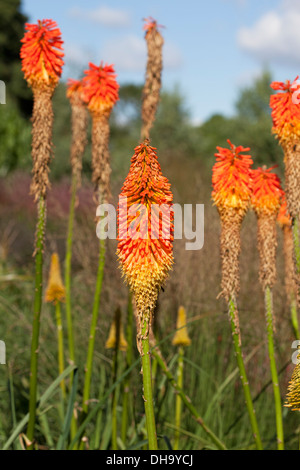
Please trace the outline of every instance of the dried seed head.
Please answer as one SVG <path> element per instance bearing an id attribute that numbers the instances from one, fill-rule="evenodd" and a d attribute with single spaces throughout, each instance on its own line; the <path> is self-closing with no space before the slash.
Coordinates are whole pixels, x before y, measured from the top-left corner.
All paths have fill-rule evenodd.
<path id="1" fill-rule="evenodd" d="M 51 87 L 45 88 L 38 88 L 33 88 L 34 101 L 32 119 L 32 152 L 31 150 L 33 164 L 32 175 L 33 173 L 30 191 L 36 200 L 40 197 L 46 198 L 47 189 L 50 187 L 49 175 L 49 165 L 53 154 L 52 147 L 52 139 L 53 117 L 52 100 L 51 100 L 53 91 Z"/>
<path id="2" fill-rule="evenodd" d="M 109 159 L 109 117 L 113 107 L 119 98 L 118 95 L 119 86 L 116 80 L 113 65 L 101 64 L 99 66 L 89 63 L 89 69 L 85 71 L 85 75 L 83 79 L 83 97 L 93 118 L 92 129 L 92 169 L 93 171 L 92 180 L 95 186 L 95 199 L 98 204 L 107 203 L 110 196 L 110 173 L 111 171 Z"/>
<path id="3" fill-rule="evenodd" d="M 251 172 L 252 159 L 250 155 L 240 153 L 249 151 L 251 149 L 240 146 L 236 147 L 228 140 L 230 148 L 229 149 L 217 147 L 219 152 L 215 154 L 217 160 L 213 168 L 212 182 L 213 186 L 212 198 L 219 211 L 221 222 L 221 252 L 222 268 L 221 295 L 225 297 L 227 301 L 239 291 L 239 267 L 240 245 L 240 234 L 241 224 L 245 214 L 249 207 L 251 196 L 252 187 Z"/>
<path id="4" fill-rule="evenodd" d="M 67 97 L 70 99 L 72 113 L 71 117 L 72 127 L 72 137 L 70 157 L 71 161 L 72 173 L 76 179 L 77 187 L 79 187 L 81 182 L 82 158 L 87 142 L 87 133 L 88 113 L 86 105 L 83 99 L 83 87 L 82 80 L 76 80 L 68 79 Z"/>
<path id="5" fill-rule="evenodd" d="M 295 144 L 290 144 L 285 147 L 285 188 L 287 204 L 289 212 L 293 218 L 297 218 L 300 213 L 300 141 Z"/>
<path id="6" fill-rule="evenodd" d="M 158 29 L 157 22 L 150 17 L 145 20 L 144 30 L 146 31 L 145 38 L 146 38 L 148 55 L 146 73 L 145 84 L 143 89 L 142 106 L 142 118 L 143 124 L 141 134 L 141 139 L 150 138 L 150 130 L 154 122 L 160 97 L 161 81 L 161 76 L 163 63 L 162 56 L 162 49 L 164 42 L 163 38 Z"/>
<path id="7" fill-rule="evenodd" d="M 279 177 L 275 174 L 271 172 L 274 167 L 268 169 L 264 167 L 252 171 L 253 185 L 252 206 L 257 215 L 258 223 L 258 247 L 260 258 L 260 270 L 259 277 L 263 290 L 268 286 L 273 288 L 276 278 L 276 252 L 277 244 L 276 221 L 284 193 L 282 189 Z"/>
<path id="8" fill-rule="evenodd" d="M 221 250 L 222 275 L 221 284 L 221 291 L 220 295 L 224 297 L 227 301 L 233 296 L 239 292 L 240 285 L 239 262 L 241 247 L 240 233 L 243 216 L 241 211 L 229 207 L 219 211 L 221 222 L 221 234 L 220 238 Z"/>

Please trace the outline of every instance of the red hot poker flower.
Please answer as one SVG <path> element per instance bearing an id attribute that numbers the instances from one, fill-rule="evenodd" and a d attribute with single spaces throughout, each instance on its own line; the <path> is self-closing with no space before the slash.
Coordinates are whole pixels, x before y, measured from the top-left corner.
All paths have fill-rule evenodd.
<path id="1" fill-rule="evenodd" d="M 251 166 L 253 162 L 250 155 L 241 154 L 241 152 L 246 152 L 251 149 L 240 146 L 235 147 L 228 139 L 230 149 L 217 147 L 219 152 L 215 154 L 217 160 L 213 168 L 213 174 L 212 179 L 213 189 L 212 196 L 216 204 L 219 209 L 233 208 L 245 213 L 249 205 L 251 194 Z"/>
<path id="2" fill-rule="evenodd" d="M 84 89 L 84 99 L 88 105 L 89 110 L 93 113 L 98 114 L 109 114 L 117 100 L 119 99 L 118 94 L 119 86 L 116 80 L 116 75 L 113 66 L 101 63 L 99 67 L 89 62 L 89 69 L 84 71 L 85 75 L 83 79 Z"/>
<path id="3" fill-rule="evenodd" d="M 62 48 L 63 43 L 60 30 L 57 26 L 56 22 L 50 19 L 38 20 L 38 24 L 32 24 L 26 23 L 25 28 L 26 32 L 22 40 L 22 45 L 20 55 L 22 62 L 22 70 L 30 86 L 41 86 L 46 85 L 55 86 L 60 78 L 62 71 L 62 67 L 64 63 L 62 59 L 64 55 Z"/>
<path id="4" fill-rule="evenodd" d="M 117 252 L 123 272 L 134 294 L 139 314 L 146 315 L 153 310 L 159 291 L 167 276 L 173 262 L 172 246 L 173 236 L 173 214 L 171 210 L 173 196 L 167 179 L 162 174 L 160 166 L 157 160 L 156 149 L 152 147 L 146 141 L 135 148 L 135 152 L 132 158 L 129 173 L 124 183 L 120 197 L 118 223 L 118 248 Z"/>
<path id="5" fill-rule="evenodd" d="M 255 211 L 259 213 L 275 213 L 279 210 L 282 197 L 283 197 L 284 193 L 281 187 L 281 183 L 279 177 L 275 174 L 270 172 L 275 168 L 273 167 L 267 169 L 265 166 L 252 171 L 253 186 L 252 205 Z"/>
<path id="6" fill-rule="evenodd" d="M 270 96 L 270 106 L 272 110 L 271 114 L 273 121 L 273 131 L 278 137 L 282 143 L 291 142 L 294 137 L 300 137 L 300 107 L 298 103 L 298 90 L 300 93 L 300 85 L 297 81 L 298 75 L 292 84 L 288 79 L 286 82 L 272 82 L 270 86 L 275 90 L 281 90 L 276 94 Z"/>

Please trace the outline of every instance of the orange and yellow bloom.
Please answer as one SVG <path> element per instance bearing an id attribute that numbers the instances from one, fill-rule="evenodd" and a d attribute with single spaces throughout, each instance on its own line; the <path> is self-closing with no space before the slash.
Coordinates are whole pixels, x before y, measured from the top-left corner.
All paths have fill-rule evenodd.
<path id="1" fill-rule="evenodd" d="M 217 160 L 213 168 L 212 182 L 213 186 L 212 196 L 216 206 L 220 209 L 232 208 L 243 213 L 248 209 L 252 191 L 251 180 L 251 166 L 253 162 L 251 156 L 241 152 L 247 152 L 251 149 L 240 146 L 235 146 L 228 140 L 230 148 L 217 147 L 218 151 L 215 155 Z"/>
<path id="2" fill-rule="evenodd" d="M 173 235 L 173 220 L 172 203 L 173 197 L 168 180 L 163 176 L 157 158 L 156 149 L 152 147 L 146 141 L 135 148 L 135 152 L 131 160 L 131 166 L 120 195 L 118 222 L 118 248 L 117 252 L 123 272 L 135 296 L 138 312 L 152 312 L 160 289 L 166 279 L 173 262 L 173 251 L 172 247 Z"/>
<path id="3" fill-rule="evenodd" d="M 100 114 L 109 114 L 119 98 L 118 94 L 119 86 L 116 80 L 116 76 L 113 65 L 105 65 L 101 62 L 100 66 L 97 66 L 92 63 L 89 63 L 89 69 L 84 71 L 85 75 L 83 79 L 84 88 L 83 93 L 84 99 L 91 113 Z"/>
<path id="4" fill-rule="evenodd" d="M 281 144 L 289 143 L 295 138 L 300 138 L 300 107 L 296 100 L 293 100 L 293 96 L 296 96 L 298 91 L 300 92 L 300 85 L 297 81 L 298 77 L 292 83 L 288 80 L 285 82 L 271 82 L 271 88 L 276 91 L 281 90 L 277 93 L 270 96 L 270 106 L 272 110 L 271 114 L 273 121 L 273 131 L 278 137 Z"/>
<path id="5" fill-rule="evenodd" d="M 263 167 L 252 171 L 253 188 L 252 201 L 252 206 L 256 212 L 271 213 L 278 213 L 281 204 L 281 200 L 284 194 L 279 177 L 275 173 L 271 173 L 274 167 L 269 168 Z"/>
<path id="6" fill-rule="evenodd" d="M 20 55 L 22 62 L 22 68 L 25 78 L 31 87 L 47 85 L 55 87 L 62 73 L 63 59 L 64 54 L 62 48 L 63 43 L 60 30 L 57 26 L 56 22 L 50 19 L 43 20 L 38 20 L 38 24 L 32 24 L 26 23 L 25 28 L 26 31 L 23 39 L 21 40 L 22 44 Z"/>

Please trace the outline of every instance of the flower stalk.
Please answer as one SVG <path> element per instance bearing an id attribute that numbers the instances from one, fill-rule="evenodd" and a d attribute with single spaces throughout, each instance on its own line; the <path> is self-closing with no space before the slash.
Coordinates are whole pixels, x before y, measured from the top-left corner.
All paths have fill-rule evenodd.
<path id="1" fill-rule="evenodd" d="M 58 352 L 58 362 L 59 376 L 63 373 L 65 367 L 64 362 L 64 349 L 63 328 L 61 312 L 61 301 L 65 300 L 66 291 L 62 281 L 60 269 L 59 257 L 57 253 L 53 253 L 51 258 L 50 271 L 49 276 L 48 283 L 45 294 L 45 301 L 53 303 L 55 306 L 55 312 L 57 332 Z M 63 379 L 60 384 L 62 395 L 62 405 L 66 397 L 66 389 L 65 382 Z"/>
<path id="2" fill-rule="evenodd" d="M 255 412 L 251 396 L 241 348 L 241 339 L 236 298 L 239 288 L 239 278 L 240 234 L 241 224 L 250 204 L 252 189 L 251 169 L 252 161 L 251 156 L 243 153 L 251 149 L 240 146 L 236 147 L 228 140 L 230 149 L 217 147 L 218 153 L 215 154 L 217 160 L 213 168 L 213 174 L 212 178 L 213 188 L 212 196 L 219 213 L 221 221 L 221 257 L 222 265 L 221 296 L 225 297 L 228 307 L 229 316 L 237 362 L 240 372 L 240 376 L 253 436 L 258 450 L 262 450 L 262 445 Z"/>
<path id="3" fill-rule="evenodd" d="M 71 182 L 71 194 L 70 201 L 66 247 L 65 266 L 66 305 L 66 313 L 68 337 L 69 358 L 69 362 L 75 364 L 75 347 L 73 327 L 72 302 L 71 295 L 71 270 L 72 256 L 73 234 L 75 210 L 78 189 L 81 183 L 82 158 L 87 141 L 87 128 L 88 114 L 86 106 L 83 100 L 82 92 L 83 86 L 81 80 L 68 80 L 67 96 L 71 105 L 71 116 L 72 138 L 70 153 L 70 157 L 72 173 Z"/>
<path id="4" fill-rule="evenodd" d="M 150 146 L 149 141 L 145 140 L 142 144 L 135 148 L 135 152 L 131 160 L 131 166 L 120 195 L 118 211 L 118 246 L 117 253 L 122 271 L 130 287 L 136 306 L 135 312 L 137 327 L 137 346 L 142 360 L 143 390 L 149 448 L 156 449 L 157 443 L 153 405 L 152 379 L 151 372 L 151 360 L 149 352 L 149 333 L 151 329 L 152 317 L 159 292 L 167 277 L 173 262 L 173 252 L 172 248 L 173 234 L 173 217 L 171 206 L 173 198 L 168 181 L 162 174 L 155 148 Z"/>
<path id="5" fill-rule="evenodd" d="M 148 139 L 150 138 L 150 129 L 152 128 L 155 118 L 160 98 L 161 80 L 161 75 L 163 63 L 162 58 L 162 49 L 164 42 L 163 38 L 159 31 L 159 26 L 155 20 L 150 17 L 147 18 L 144 26 L 146 43 L 147 43 L 147 59 L 146 76 L 142 98 L 142 119 L 141 140 Z"/>
<path id="6" fill-rule="evenodd" d="M 28 448 L 33 449 L 37 399 L 37 379 L 40 321 L 42 303 L 44 234 L 46 222 L 46 194 L 50 184 L 48 175 L 50 162 L 52 154 L 52 130 L 53 124 L 52 95 L 62 73 L 63 59 L 64 54 L 62 48 L 61 32 L 54 21 L 50 19 L 38 20 L 37 24 L 26 24 L 20 54 L 24 76 L 33 93 L 34 101 L 32 119 L 32 157 L 33 165 L 30 192 L 34 197 L 38 207 L 35 247 L 35 287 L 33 324 L 31 350 L 29 403 L 29 419 L 27 429 Z"/>
<path id="7" fill-rule="evenodd" d="M 296 339 L 300 339 L 299 332 L 298 312 L 297 305 L 297 278 L 295 269 L 294 256 L 293 228 L 297 227 L 297 223 L 293 225 L 292 219 L 288 213 L 286 199 L 283 198 L 277 219 L 278 224 L 281 228 L 283 233 L 283 247 L 285 270 L 285 287 L 287 300 L 290 310 L 292 326 Z M 295 247 L 297 247 L 297 243 L 295 243 Z"/>
<path id="8" fill-rule="evenodd" d="M 116 80 L 116 76 L 112 65 L 103 65 L 102 63 L 98 66 L 90 63 L 83 79 L 83 98 L 86 103 L 92 118 L 92 180 L 94 184 L 94 198 L 97 205 L 108 202 L 110 194 L 109 129 L 109 120 L 110 114 L 118 98 L 118 92 L 119 86 Z M 85 368 L 85 374 L 82 409 L 83 407 L 83 419 L 87 412 L 89 403 L 95 340 L 99 311 L 103 277 L 104 271 L 106 246 L 105 239 L 100 238 L 99 243 L 99 250 L 98 265 L 90 331 L 87 356 Z"/>
<path id="9" fill-rule="evenodd" d="M 191 345 L 191 340 L 188 334 L 186 323 L 186 312 L 184 307 L 180 306 L 178 310 L 177 321 L 176 325 L 177 329 L 172 341 L 173 345 L 178 347 L 177 377 L 178 388 L 183 389 L 184 356 L 184 347 Z M 175 412 L 175 424 L 176 428 L 173 449 L 178 451 L 179 447 L 179 442 L 180 434 L 179 430 L 181 426 L 181 422 L 182 400 L 179 394 L 176 395 Z"/>
<path id="10" fill-rule="evenodd" d="M 276 221 L 284 193 L 281 187 L 280 180 L 278 176 L 272 172 L 272 168 L 267 169 L 265 166 L 252 171 L 253 184 L 252 205 L 257 216 L 258 226 L 258 247 L 260 258 L 260 265 L 259 280 L 264 293 L 266 322 L 268 343 L 268 349 L 274 397 L 277 437 L 277 450 L 284 450 L 284 440 L 281 398 L 276 365 L 274 349 L 274 327 L 272 289 L 276 279 L 276 249 L 277 245 L 276 226 Z"/>

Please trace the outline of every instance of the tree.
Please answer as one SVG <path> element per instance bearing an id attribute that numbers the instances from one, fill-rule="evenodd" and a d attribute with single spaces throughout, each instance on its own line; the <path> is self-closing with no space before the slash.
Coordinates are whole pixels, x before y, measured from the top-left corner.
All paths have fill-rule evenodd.
<path id="1" fill-rule="evenodd" d="M 281 148 L 272 133 L 272 122 L 269 104 L 270 96 L 272 92 L 270 85 L 272 78 L 268 71 L 263 71 L 261 75 L 254 81 L 253 85 L 243 89 L 239 93 L 235 108 L 237 113 L 232 117 L 228 117 L 220 115 L 214 115 L 198 128 L 199 146 L 201 157 L 211 165 L 214 160 L 214 156 L 217 146 L 227 146 L 226 140 L 230 139 L 233 144 L 246 147 L 250 147 L 250 152 L 254 161 L 254 167 L 259 165 L 268 164 L 278 164 L 281 170 L 283 165 L 283 157 Z"/>
<path id="2" fill-rule="evenodd" d="M 30 116 L 32 108 L 32 94 L 25 81 L 21 69 L 20 52 L 21 40 L 24 34 L 24 27 L 27 17 L 21 11 L 21 0 L 1 0 L 0 7 L 0 79 L 4 81 L 6 85 L 7 101 L 12 100 L 18 107 L 24 116 Z"/>

